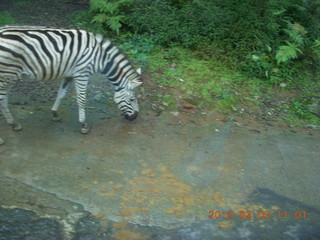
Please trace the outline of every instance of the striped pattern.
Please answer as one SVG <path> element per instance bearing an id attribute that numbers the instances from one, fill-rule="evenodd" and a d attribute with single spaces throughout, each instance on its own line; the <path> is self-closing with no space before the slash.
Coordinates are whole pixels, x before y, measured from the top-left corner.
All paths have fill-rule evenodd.
<path id="1" fill-rule="evenodd" d="M 86 31 L 75 29 L 62 29 L 33 26 L 6 26 L 0 28 L 0 99 L 1 109 L 7 122 L 15 128 L 17 126 L 8 108 L 7 94 L 9 89 L 17 80 L 21 80 L 23 74 L 27 74 L 32 78 L 45 81 L 61 79 L 61 85 L 58 91 L 57 98 L 52 108 L 53 113 L 55 118 L 58 118 L 57 110 L 60 104 L 61 100 L 65 95 L 68 87 L 71 82 L 75 83 L 76 90 L 79 109 L 79 120 L 82 125 L 82 129 L 86 128 L 85 106 L 87 85 L 90 75 L 97 73 L 102 73 L 112 82 L 115 87 L 115 92 L 114 99 L 120 109 L 129 120 L 136 118 L 138 111 L 138 107 L 137 100 L 135 96 L 134 89 L 142 83 L 140 79 L 140 72 L 135 70 L 130 62 L 121 52 L 121 51 L 108 40 L 99 35 L 95 35 Z"/>

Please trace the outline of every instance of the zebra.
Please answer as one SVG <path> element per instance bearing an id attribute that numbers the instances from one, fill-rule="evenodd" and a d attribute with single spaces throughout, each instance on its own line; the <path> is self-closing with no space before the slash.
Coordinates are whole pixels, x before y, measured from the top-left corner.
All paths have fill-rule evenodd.
<path id="1" fill-rule="evenodd" d="M 96 35 L 88 31 L 77 29 L 69 29 L 55 28 L 40 26 L 4 26 L 0 28 L 0 107 L 7 123 L 16 131 L 22 129 L 21 125 L 15 121 L 8 107 L 8 92 L 17 80 L 21 80 L 23 75 L 29 75 L 31 79 L 48 81 L 50 80 L 61 79 L 56 99 L 51 109 L 53 118 L 56 121 L 60 120 L 58 109 L 62 100 L 65 96 L 68 88 L 73 81 L 76 90 L 79 115 L 79 121 L 81 125 L 81 133 L 87 133 L 90 129 L 86 121 L 85 107 L 87 86 L 90 76 L 96 73 L 102 73 L 115 87 L 114 100 L 117 105 L 124 115 L 126 119 L 131 121 L 135 119 L 138 115 L 139 108 L 135 92 L 135 89 L 142 84 L 141 75 L 141 68 L 135 70 L 132 64 L 124 54 L 109 40 L 98 34 Z M 0 144 L 4 142 L 0 139 Z"/>

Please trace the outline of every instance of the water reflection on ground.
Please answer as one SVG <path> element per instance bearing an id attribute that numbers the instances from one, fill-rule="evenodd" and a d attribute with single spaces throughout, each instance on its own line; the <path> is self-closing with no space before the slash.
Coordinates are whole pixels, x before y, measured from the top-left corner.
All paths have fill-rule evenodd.
<path id="1" fill-rule="evenodd" d="M 20 132 L 13 132 L 4 124 L 0 125 L 1 136 L 7 141 L 0 149 L 0 190 L 1 218 L 0 239 L 173 239 L 320 239 L 319 193 L 318 189 L 319 177 L 317 173 L 320 166 L 319 131 L 311 135 L 290 128 L 251 121 L 243 122 L 210 112 L 181 111 L 177 113 L 164 112 L 159 116 L 148 109 L 147 103 L 143 103 L 140 117 L 135 122 L 126 122 L 112 103 L 106 108 L 107 95 L 98 97 L 95 91 L 89 101 L 88 116 L 92 124 L 92 131 L 87 135 L 80 135 L 75 101 L 71 98 L 65 102 L 61 110 L 63 121 L 59 123 L 51 121 L 50 102 L 32 102 L 14 105 L 13 111 L 25 129 Z"/>

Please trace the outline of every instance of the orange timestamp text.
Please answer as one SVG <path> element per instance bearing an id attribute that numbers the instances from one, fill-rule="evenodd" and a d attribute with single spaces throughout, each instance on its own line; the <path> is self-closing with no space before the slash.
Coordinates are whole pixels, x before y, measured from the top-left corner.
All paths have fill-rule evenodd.
<path id="1" fill-rule="evenodd" d="M 280 219 L 306 219 L 307 217 L 307 212 L 305 211 L 271 211 L 267 210 L 255 211 L 241 210 L 243 211 L 236 211 L 238 212 L 230 211 L 209 211 L 209 219 L 269 219 L 273 218 Z"/>

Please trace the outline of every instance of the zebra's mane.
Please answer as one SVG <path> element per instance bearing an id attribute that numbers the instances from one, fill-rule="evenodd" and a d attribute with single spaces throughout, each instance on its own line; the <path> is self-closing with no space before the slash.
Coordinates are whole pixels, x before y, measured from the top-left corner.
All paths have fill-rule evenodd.
<path id="1" fill-rule="evenodd" d="M 113 43 L 109 38 L 105 37 L 100 34 L 96 34 L 98 35 L 95 35 L 96 40 L 101 43 L 102 49 L 107 50 L 109 48 L 116 48 L 118 51 L 118 55 L 122 55 L 134 69 L 134 65 L 130 58 L 127 55 L 123 50 L 123 49 L 118 46 L 114 44 Z"/>
<path id="2" fill-rule="evenodd" d="M 98 34 L 95 35 L 96 40 L 100 43 L 102 43 L 102 42 L 105 38 L 102 36 L 104 35 Z"/>
<path id="3" fill-rule="evenodd" d="M 31 30 L 48 29 L 61 29 L 59 28 L 53 27 L 43 26 L 39 26 L 23 25 L 4 25 L 6 26 L 1 26 L 0 29 L 9 29 L 7 28 L 14 29 L 18 29 L 25 30 L 29 29 Z"/>
<path id="4" fill-rule="evenodd" d="M 5 26 L 0 26 L 0 30 L 4 30 L 8 29 L 13 30 L 11 29 L 18 30 L 63 30 L 82 30 L 78 28 L 66 28 L 62 27 L 48 26 L 41 25 L 37 26 L 31 25 L 3 25 Z"/>

